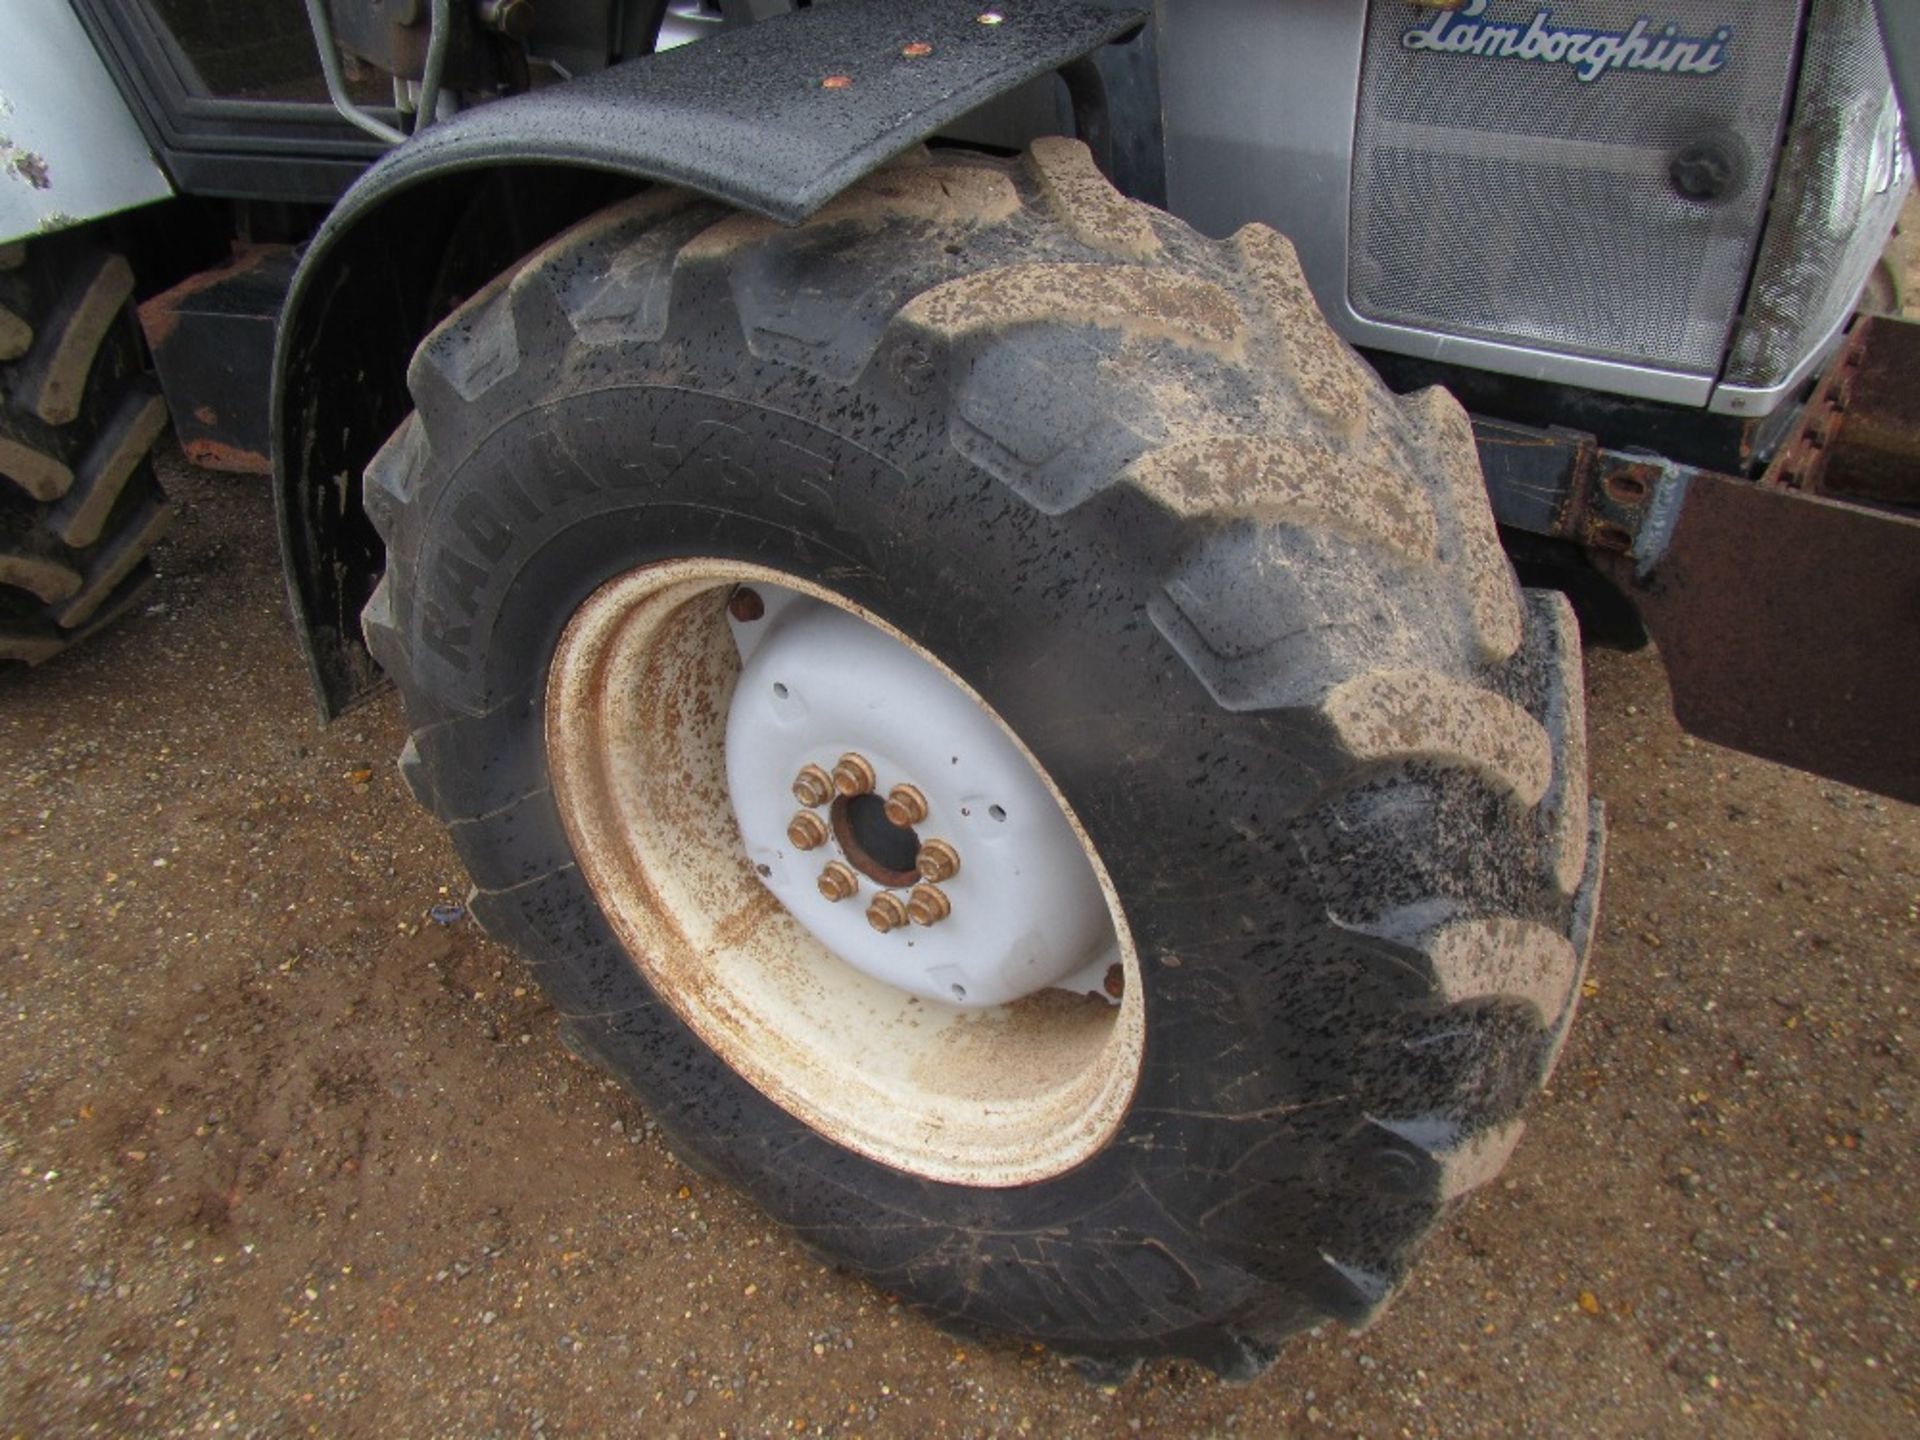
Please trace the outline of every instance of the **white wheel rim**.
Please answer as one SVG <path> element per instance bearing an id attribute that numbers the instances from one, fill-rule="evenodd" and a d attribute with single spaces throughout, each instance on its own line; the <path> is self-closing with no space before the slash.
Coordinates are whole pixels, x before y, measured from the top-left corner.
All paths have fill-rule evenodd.
<path id="1" fill-rule="evenodd" d="M 1126 1111 L 1139 1073 L 1145 1018 L 1137 958 L 1109 876 L 1058 789 L 986 704 L 909 638 L 830 593 L 777 571 L 694 558 L 638 569 L 601 586 L 569 621 L 549 670 L 545 736 L 555 799 L 585 879 L 641 974 L 702 1040 L 756 1089 L 837 1143 L 891 1167 L 940 1181 L 995 1188 L 1032 1183 L 1078 1165 L 1106 1144 Z M 869 868 L 855 901 L 826 902 L 813 885 L 827 859 L 879 863 L 840 834 L 803 853 L 784 834 L 800 805 L 788 790 L 801 759 L 825 762 L 849 750 L 869 759 L 881 792 L 908 780 L 928 801 L 931 829 L 958 849 L 961 869 L 938 887 L 951 909 L 938 923 L 880 935 L 862 913 L 881 886 Z M 729 619 L 728 598 L 744 585 L 763 598 L 764 616 L 745 623 Z M 1116 1005 L 1047 986 L 1091 989 L 1109 975 L 1121 991 Z M 873 680 L 866 708 L 846 701 L 854 671 Z M 1042 897 L 1047 923 L 1020 925 Z"/>

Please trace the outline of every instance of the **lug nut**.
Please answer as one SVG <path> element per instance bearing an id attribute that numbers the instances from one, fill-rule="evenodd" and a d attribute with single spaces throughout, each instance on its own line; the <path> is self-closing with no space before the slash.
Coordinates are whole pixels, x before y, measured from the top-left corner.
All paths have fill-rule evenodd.
<path id="1" fill-rule="evenodd" d="M 928 806 L 924 795 L 914 786 L 907 784 L 893 786 L 885 803 L 884 812 L 889 822 L 904 829 L 924 822 L 928 814 Z"/>
<path id="2" fill-rule="evenodd" d="M 858 890 L 858 878 L 851 868 L 839 861 L 832 861 L 823 869 L 818 882 L 818 890 L 829 901 L 836 902 L 852 897 Z"/>
<path id="3" fill-rule="evenodd" d="M 849 753 L 841 757 L 832 774 L 832 786 L 842 796 L 850 798 L 869 793 L 874 789 L 876 780 L 873 768 L 865 758 L 856 753 Z"/>
<path id="4" fill-rule="evenodd" d="M 809 764 L 798 773 L 792 787 L 794 798 L 804 806 L 814 807 L 828 803 L 834 796 L 834 782 L 825 770 L 817 765 Z"/>
<path id="5" fill-rule="evenodd" d="M 794 816 L 787 829 L 787 836 L 791 844 L 802 851 L 815 849 L 827 840 L 829 832 L 825 822 L 811 810 L 803 810 Z"/>
<path id="6" fill-rule="evenodd" d="M 923 884 L 912 889 L 907 906 L 908 913 L 913 922 L 924 927 L 936 924 L 948 917 L 951 912 L 951 904 L 946 894 L 935 885 Z"/>
<path id="7" fill-rule="evenodd" d="M 878 894 L 870 904 L 866 912 L 869 923 L 877 931 L 884 934 L 907 925 L 911 919 L 908 907 L 895 892 L 888 891 Z"/>
<path id="8" fill-rule="evenodd" d="M 944 840 L 934 839 L 924 843 L 917 854 L 915 868 L 922 878 L 930 882 L 939 882 L 949 879 L 959 871 L 960 858 L 956 850 Z"/>

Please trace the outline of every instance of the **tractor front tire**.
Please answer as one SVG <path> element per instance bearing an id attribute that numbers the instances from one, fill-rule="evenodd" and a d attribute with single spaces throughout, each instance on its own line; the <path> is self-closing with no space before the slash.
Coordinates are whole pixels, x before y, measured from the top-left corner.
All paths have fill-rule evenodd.
<path id="1" fill-rule="evenodd" d="M 401 765 L 416 794 L 448 827 L 474 879 L 473 914 L 530 961 L 575 1045 L 632 1087 L 678 1144 L 814 1247 L 950 1325 L 1035 1339 L 1110 1376 L 1146 1357 L 1186 1356 L 1233 1378 L 1257 1374 L 1286 1335 L 1329 1318 L 1366 1326 L 1402 1285 L 1417 1246 L 1456 1200 L 1500 1170 L 1567 1031 L 1591 926 L 1601 847 L 1586 788 L 1579 640 L 1562 597 L 1518 590 L 1494 532 L 1465 413 L 1439 389 L 1397 398 L 1324 324 L 1286 241 L 1259 225 L 1217 242 L 1112 191 L 1077 143 L 1048 139 L 1018 161 L 925 151 L 866 180 L 799 227 L 782 228 L 673 189 L 650 190 L 567 231 L 475 296 L 419 346 L 409 378 L 417 408 L 366 472 L 366 508 L 387 543 L 387 573 L 363 617 L 369 647 L 399 686 L 411 734 Z M 1047 991 L 986 1012 L 901 999 L 858 979 L 763 892 L 728 810 L 722 723 L 738 697 L 740 586 L 785 590 L 879 630 L 940 674 L 1012 738 L 1059 805 L 1101 886 L 1117 945 L 1108 1006 Z M 872 1080 L 924 1031 L 947 1037 L 919 1061 Z M 899 1097 L 895 1115 L 834 1107 L 862 1089 Z M 966 803 L 939 824 L 979 825 Z"/>

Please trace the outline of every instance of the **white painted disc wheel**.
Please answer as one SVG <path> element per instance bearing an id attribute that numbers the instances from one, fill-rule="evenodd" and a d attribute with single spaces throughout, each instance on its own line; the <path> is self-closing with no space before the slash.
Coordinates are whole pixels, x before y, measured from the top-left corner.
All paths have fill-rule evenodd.
<path id="1" fill-rule="evenodd" d="M 1138 963 L 1111 881 L 1059 790 L 982 699 L 908 638 L 822 589 L 771 570 L 696 558 L 637 569 L 602 586 L 574 613 L 551 662 L 546 713 L 548 761 L 561 818 L 594 895 L 647 981 L 725 1062 L 767 1096 L 849 1150 L 928 1179 L 993 1188 L 1033 1183 L 1071 1168 L 1101 1148 L 1122 1120 L 1138 1077 L 1145 1024 Z M 808 792 L 808 780 L 841 780 L 831 793 Z"/>

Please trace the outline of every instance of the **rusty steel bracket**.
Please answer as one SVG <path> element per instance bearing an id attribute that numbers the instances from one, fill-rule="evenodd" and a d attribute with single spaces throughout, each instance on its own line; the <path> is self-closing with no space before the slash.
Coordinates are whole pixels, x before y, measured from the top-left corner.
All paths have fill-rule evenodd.
<path id="1" fill-rule="evenodd" d="M 1573 542 L 1633 606 L 1659 646 L 1679 723 L 1697 736 L 1899 799 L 1920 803 L 1920 516 L 1842 499 L 1847 494 L 1887 499 L 1913 490 L 1920 448 L 1920 413 L 1900 397 L 1920 368 L 1920 328 L 1883 328 L 1878 318 L 1857 327 L 1762 480 L 1752 480 L 1681 466 L 1659 457 L 1607 450 L 1580 431 L 1538 430 L 1476 417 L 1475 432 L 1496 518 L 1506 528 Z"/>
<path id="2" fill-rule="evenodd" d="M 1887 316 L 1863 316 L 1858 320 L 1810 398 L 1795 431 L 1776 454 L 1765 476 L 1770 483 L 1801 492 L 1902 507 L 1920 507 L 1920 406 L 1915 405 L 1914 382 L 1920 375 L 1920 323 Z"/>
<path id="3" fill-rule="evenodd" d="M 1654 455 L 1604 449 L 1591 434 L 1557 427 L 1545 430 L 1474 416 L 1475 437 L 1496 521 L 1504 527 L 1575 543 L 1583 549 L 1630 556 L 1642 572 L 1651 568 L 1662 555 L 1694 470 Z"/>
<path id="4" fill-rule="evenodd" d="M 1598 567 L 1626 591 L 1661 649 L 1678 718 L 1694 734 L 1896 798 L 1920 803 L 1920 510 L 1920 408 L 1914 405 L 1913 380 L 1920 375 L 1920 326 L 1886 317 L 1861 317 L 1759 481 L 1699 472 L 1689 477 L 1653 564 L 1629 564 L 1603 547 L 1589 547 Z"/>
<path id="5" fill-rule="evenodd" d="M 1570 497 L 1573 508 L 1568 521 L 1574 537 L 1586 548 L 1630 558 L 1638 574 L 1646 575 L 1665 554 L 1695 470 L 1660 458 L 1604 450 L 1598 452 L 1597 483 Z"/>
<path id="6" fill-rule="evenodd" d="M 1699 472 L 1691 476 L 1661 556 L 1645 569 L 1626 554 L 1594 551 L 1595 564 L 1633 599 L 1658 646 L 1668 674 L 1676 717 L 1688 731 L 1710 740 L 1902 800 L 1920 804 L 1920 518 L 1732 477 Z"/>

